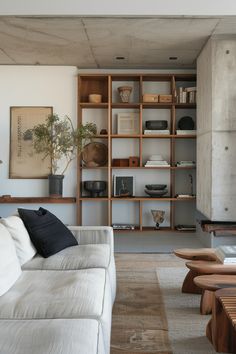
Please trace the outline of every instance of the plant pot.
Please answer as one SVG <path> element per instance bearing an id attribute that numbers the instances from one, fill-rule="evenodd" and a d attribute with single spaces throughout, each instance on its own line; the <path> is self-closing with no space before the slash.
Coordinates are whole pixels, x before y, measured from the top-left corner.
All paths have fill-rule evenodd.
<path id="1" fill-rule="evenodd" d="M 62 197 L 63 191 L 63 183 L 64 175 L 53 175 L 53 174 L 48 176 L 49 184 L 49 196 L 52 198 L 58 198 Z"/>

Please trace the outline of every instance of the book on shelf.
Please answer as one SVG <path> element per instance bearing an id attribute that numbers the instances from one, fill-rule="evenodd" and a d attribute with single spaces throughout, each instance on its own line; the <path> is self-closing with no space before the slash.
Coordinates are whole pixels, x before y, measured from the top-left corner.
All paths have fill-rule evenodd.
<path id="1" fill-rule="evenodd" d="M 196 226 L 194 225 L 177 225 L 176 228 L 176 230 L 181 231 L 194 231 L 196 230 Z"/>
<path id="2" fill-rule="evenodd" d="M 197 88 L 195 87 L 189 87 L 183 88 L 185 87 L 179 87 L 177 90 L 177 103 L 190 103 L 195 104 L 197 99 Z"/>
<path id="3" fill-rule="evenodd" d="M 176 130 L 176 135 L 196 135 L 196 130 Z"/>
<path id="4" fill-rule="evenodd" d="M 195 195 L 187 194 L 176 194 L 176 198 L 190 198 L 195 197 Z"/>
<path id="5" fill-rule="evenodd" d="M 125 224 L 115 223 L 113 224 L 112 225 L 113 229 L 116 230 L 135 230 L 136 226 L 137 225 L 131 224 Z"/>
<path id="6" fill-rule="evenodd" d="M 236 264 L 236 246 L 219 246 L 216 250 L 215 252 L 217 257 L 221 262 L 221 263 L 226 264 Z"/>
<path id="7" fill-rule="evenodd" d="M 144 135 L 152 134 L 161 135 L 163 134 L 168 135 L 170 134 L 170 131 L 168 130 L 144 130 Z"/>
<path id="8" fill-rule="evenodd" d="M 176 164 L 177 167 L 187 167 L 196 166 L 196 165 L 195 161 L 178 161 Z"/>

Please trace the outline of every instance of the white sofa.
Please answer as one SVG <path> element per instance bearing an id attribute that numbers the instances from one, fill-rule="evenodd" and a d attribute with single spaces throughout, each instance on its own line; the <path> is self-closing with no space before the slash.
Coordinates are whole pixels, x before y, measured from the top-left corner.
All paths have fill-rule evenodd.
<path id="1" fill-rule="evenodd" d="M 9 237 L 10 232 L 4 225 L 0 224 L 0 281 L 9 268 L 10 278 L 12 285 L 8 290 L 0 296 L 0 354 L 109 354 L 110 350 L 110 340 L 112 308 L 116 292 L 116 277 L 113 244 L 113 230 L 109 227 L 82 227 L 74 226 L 70 228 L 78 242 L 78 246 L 69 247 L 48 258 L 44 258 L 36 254 L 33 258 L 22 265 L 20 270 L 14 257 L 1 262 L 1 255 L 9 253 L 8 245 L 4 254 L 4 240 Z M 13 273 L 10 271 L 15 267 Z"/>

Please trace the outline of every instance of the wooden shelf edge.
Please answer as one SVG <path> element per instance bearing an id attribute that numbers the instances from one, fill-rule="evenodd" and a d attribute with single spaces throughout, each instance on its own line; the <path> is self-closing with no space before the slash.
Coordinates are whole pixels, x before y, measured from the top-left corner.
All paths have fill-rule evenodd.
<path id="1" fill-rule="evenodd" d="M 0 197 L 0 204 L 44 204 L 42 203 L 49 204 L 69 204 L 76 203 L 76 198 L 74 197 L 51 198 L 49 197 L 11 197 L 7 198 L 3 197 Z"/>

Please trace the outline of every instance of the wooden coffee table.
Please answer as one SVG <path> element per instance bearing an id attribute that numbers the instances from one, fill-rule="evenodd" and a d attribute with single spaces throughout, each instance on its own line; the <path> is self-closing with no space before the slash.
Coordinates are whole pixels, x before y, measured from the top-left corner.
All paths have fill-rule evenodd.
<path id="1" fill-rule="evenodd" d="M 197 286 L 194 282 L 193 279 L 198 276 L 203 275 L 217 274 L 232 275 L 236 275 L 236 265 L 227 264 L 223 264 L 218 261 L 211 261 L 210 262 L 206 261 L 198 261 L 186 262 L 186 267 L 190 269 L 184 280 L 182 288 L 182 292 L 187 293 L 195 293 L 197 294 L 202 293 L 202 289 Z"/>
<path id="2" fill-rule="evenodd" d="M 201 298 L 200 309 L 201 314 L 205 315 L 208 314 L 212 313 L 212 307 L 214 299 L 214 292 L 220 289 L 225 288 L 232 288 L 236 287 L 236 275 L 227 275 L 217 274 L 213 274 L 211 275 L 204 275 L 198 276 L 194 278 L 194 282 L 197 286 L 203 290 Z"/>
<path id="3" fill-rule="evenodd" d="M 183 249 L 178 249 L 174 250 L 174 253 L 177 257 L 182 258 L 188 260 L 198 260 L 211 261 L 215 261 L 217 258 L 215 254 L 215 249 L 209 248 L 201 248 L 197 249 L 185 248 L 181 248 Z"/>

